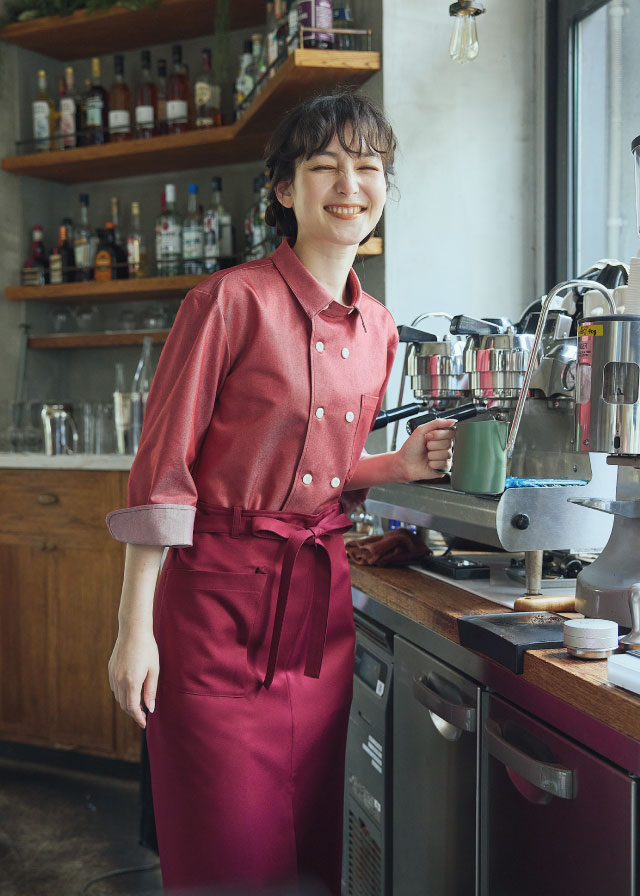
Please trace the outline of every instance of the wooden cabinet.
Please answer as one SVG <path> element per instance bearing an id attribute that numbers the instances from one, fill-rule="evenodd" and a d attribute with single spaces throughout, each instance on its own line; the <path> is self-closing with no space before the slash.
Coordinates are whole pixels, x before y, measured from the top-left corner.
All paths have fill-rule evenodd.
<path id="1" fill-rule="evenodd" d="M 77 750 L 130 760 L 139 759 L 140 733 L 134 722 L 117 707 L 108 684 L 107 664 L 115 639 L 125 546 L 111 539 L 103 522 L 107 511 L 124 505 L 127 473 L 117 472 L 19 470 L 0 470 L 0 738 Z"/>

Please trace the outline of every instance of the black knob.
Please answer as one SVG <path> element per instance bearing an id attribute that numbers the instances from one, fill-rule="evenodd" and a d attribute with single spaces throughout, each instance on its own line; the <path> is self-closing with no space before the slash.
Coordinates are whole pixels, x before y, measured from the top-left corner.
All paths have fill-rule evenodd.
<path id="1" fill-rule="evenodd" d="M 528 515 L 524 513 L 519 513 L 514 515 L 511 521 L 511 525 L 515 528 L 521 530 L 525 530 L 529 527 L 530 523 L 530 519 Z"/>

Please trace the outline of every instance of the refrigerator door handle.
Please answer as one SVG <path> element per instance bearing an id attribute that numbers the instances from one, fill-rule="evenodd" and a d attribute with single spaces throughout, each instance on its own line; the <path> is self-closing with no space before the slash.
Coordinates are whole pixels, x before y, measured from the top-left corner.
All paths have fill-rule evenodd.
<path id="1" fill-rule="evenodd" d="M 491 719 L 487 719 L 485 726 L 485 733 L 488 752 L 509 770 L 516 774 L 544 792 L 563 799 L 574 799 L 577 791 L 576 782 L 576 773 L 572 770 L 556 764 L 537 760 L 513 745 L 503 737 L 499 724 Z"/>
<path id="2" fill-rule="evenodd" d="M 476 731 L 476 707 L 464 704 L 457 704 L 440 696 L 431 686 L 427 675 L 417 672 L 413 679 L 413 693 L 415 698 L 432 713 L 461 731 L 472 732 Z"/>

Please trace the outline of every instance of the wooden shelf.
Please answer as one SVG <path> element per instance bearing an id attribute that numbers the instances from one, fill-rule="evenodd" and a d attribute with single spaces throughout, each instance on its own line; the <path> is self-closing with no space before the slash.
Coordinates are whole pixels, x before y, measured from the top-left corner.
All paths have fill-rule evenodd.
<path id="1" fill-rule="evenodd" d="M 89 348 L 137 346 L 142 345 L 144 336 L 151 336 L 154 345 L 164 344 L 170 330 L 161 330 L 148 331 L 132 331 L 87 333 L 83 332 L 63 334 L 50 334 L 39 336 L 29 337 L 27 343 L 28 348 L 33 349 Z"/>
<path id="2" fill-rule="evenodd" d="M 101 282 L 96 281 L 37 286 L 10 286 L 5 288 L 5 299 L 12 301 L 38 301 L 82 304 L 96 302 L 129 302 L 153 300 L 167 300 L 173 298 L 182 298 L 192 288 L 210 275 L 182 275 L 174 277 L 153 277 L 136 280 L 124 280 Z M 373 237 L 358 251 L 358 257 L 370 257 L 382 255 L 383 250 L 383 242 L 381 237 Z"/>
<path id="3" fill-rule="evenodd" d="M 2 170 L 65 183 L 75 183 L 207 167 L 264 159 L 264 147 L 274 124 L 286 110 L 310 93 L 327 91 L 340 86 L 362 84 L 380 68 L 380 53 L 372 52 L 298 49 L 291 54 L 238 121 L 231 125 L 173 135 L 58 151 L 6 157 L 2 161 Z M 164 0 L 175 4 L 192 0 Z"/>
<path id="4" fill-rule="evenodd" d="M 89 13 L 85 11 L 78 11 L 69 16 L 53 16 L 5 26 L 0 32 L 0 38 L 9 43 L 64 61 L 103 55 L 116 51 L 130 50 L 212 34 L 215 12 L 215 0 L 165 0 L 157 6 L 134 11 L 119 7 L 103 12 Z M 240 29 L 265 25 L 264 0 L 243 0 L 230 3 L 231 29 Z"/>
<path id="5" fill-rule="evenodd" d="M 14 286 L 5 288 L 5 298 L 11 301 L 26 301 L 69 302 L 76 303 L 140 301 L 153 299 L 164 300 L 183 297 L 187 291 L 203 281 L 209 275 L 184 275 L 173 277 L 154 277 L 139 279 L 98 282 L 93 281 L 40 286 Z"/>

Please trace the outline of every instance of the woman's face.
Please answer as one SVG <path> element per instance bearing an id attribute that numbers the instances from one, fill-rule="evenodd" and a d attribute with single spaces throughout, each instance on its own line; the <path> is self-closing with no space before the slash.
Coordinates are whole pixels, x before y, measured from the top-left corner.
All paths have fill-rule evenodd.
<path id="1" fill-rule="evenodd" d="M 386 182 L 382 159 L 378 153 L 369 153 L 365 146 L 362 154 L 353 154 L 344 150 L 338 138 L 334 137 L 325 149 L 309 158 L 298 161 L 292 183 L 281 182 L 276 189 L 277 198 L 286 207 L 294 210 L 298 227 L 298 242 L 344 246 L 356 246 L 373 230 L 381 217 L 386 197 Z M 345 142 L 349 144 L 350 133 L 347 128 Z"/>

